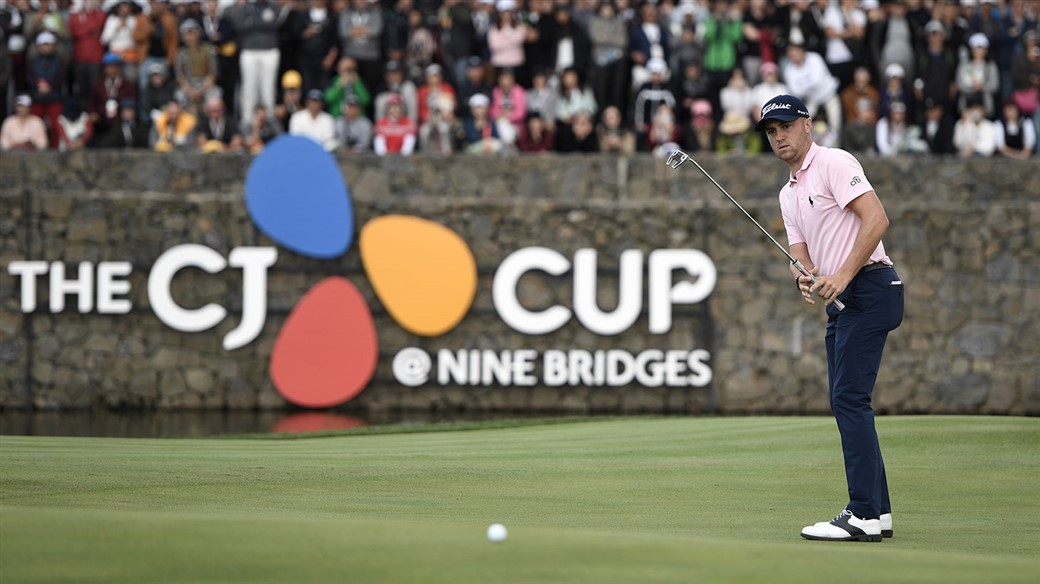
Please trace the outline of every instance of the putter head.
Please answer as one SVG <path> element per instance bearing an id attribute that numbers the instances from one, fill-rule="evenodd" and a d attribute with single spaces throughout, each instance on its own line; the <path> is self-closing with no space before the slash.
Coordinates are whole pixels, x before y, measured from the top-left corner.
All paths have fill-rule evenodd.
<path id="1" fill-rule="evenodd" d="M 674 150 L 669 156 L 666 162 L 671 168 L 676 169 L 690 157 L 686 153 L 680 150 Z"/>

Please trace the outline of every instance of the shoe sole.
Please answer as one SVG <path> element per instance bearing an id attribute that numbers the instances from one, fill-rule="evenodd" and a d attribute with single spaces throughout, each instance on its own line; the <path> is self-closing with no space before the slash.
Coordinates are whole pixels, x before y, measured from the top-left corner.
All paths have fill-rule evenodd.
<path id="1" fill-rule="evenodd" d="M 802 533 L 801 536 L 807 540 L 820 541 L 847 541 L 870 542 L 882 542 L 882 534 L 867 534 L 854 536 L 850 536 L 846 538 L 832 538 L 813 536 Z"/>
<path id="2" fill-rule="evenodd" d="M 881 534 L 883 538 L 892 538 L 893 536 L 893 530 L 882 530 Z"/>

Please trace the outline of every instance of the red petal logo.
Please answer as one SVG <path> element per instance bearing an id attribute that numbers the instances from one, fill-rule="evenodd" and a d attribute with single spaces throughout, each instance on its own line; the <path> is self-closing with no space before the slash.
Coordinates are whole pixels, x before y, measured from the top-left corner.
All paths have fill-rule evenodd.
<path id="1" fill-rule="evenodd" d="M 271 378 L 280 394 L 295 405 L 311 408 L 333 407 L 350 400 L 365 388 L 375 372 L 378 355 L 377 337 L 371 312 L 358 289 L 347 279 L 333 275 L 319 282 L 298 302 L 279 332 L 270 359 Z"/>

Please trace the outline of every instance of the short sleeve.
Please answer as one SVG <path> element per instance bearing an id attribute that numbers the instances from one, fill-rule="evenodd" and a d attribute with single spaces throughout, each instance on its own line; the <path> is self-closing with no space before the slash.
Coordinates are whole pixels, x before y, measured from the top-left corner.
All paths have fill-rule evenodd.
<path id="1" fill-rule="evenodd" d="M 837 204 L 843 210 L 855 199 L 861 195 L 874 190 L 872 186 L 866 178 L 861 165 L 853 155 L 841 149 L 828 149 L 824 169 L 827 184 Z"/>
<path id="2" fill-rule="evenodd" d="M 790 208 L 787 198 L 782 191 L 780 195 L 780 200 L 781 212 L 787 235 L 789 247 L 806 241 L 805 237 L 795 220 L 795 210 Z"/>

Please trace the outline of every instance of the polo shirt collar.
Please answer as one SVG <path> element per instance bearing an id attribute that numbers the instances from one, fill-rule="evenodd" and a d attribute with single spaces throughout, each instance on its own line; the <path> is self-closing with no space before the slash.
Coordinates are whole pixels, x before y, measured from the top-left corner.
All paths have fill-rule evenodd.
<path id="1" fill-rule="evenodd" d="M 810 148 L 807 152 L 800 169 L 795 173 L 791 174 L 789 183 L 793 183 L 796 182 L 799 175 L 803 173 L 809 168 L 820 148 L 815 142 L 811 142 Z"/>

